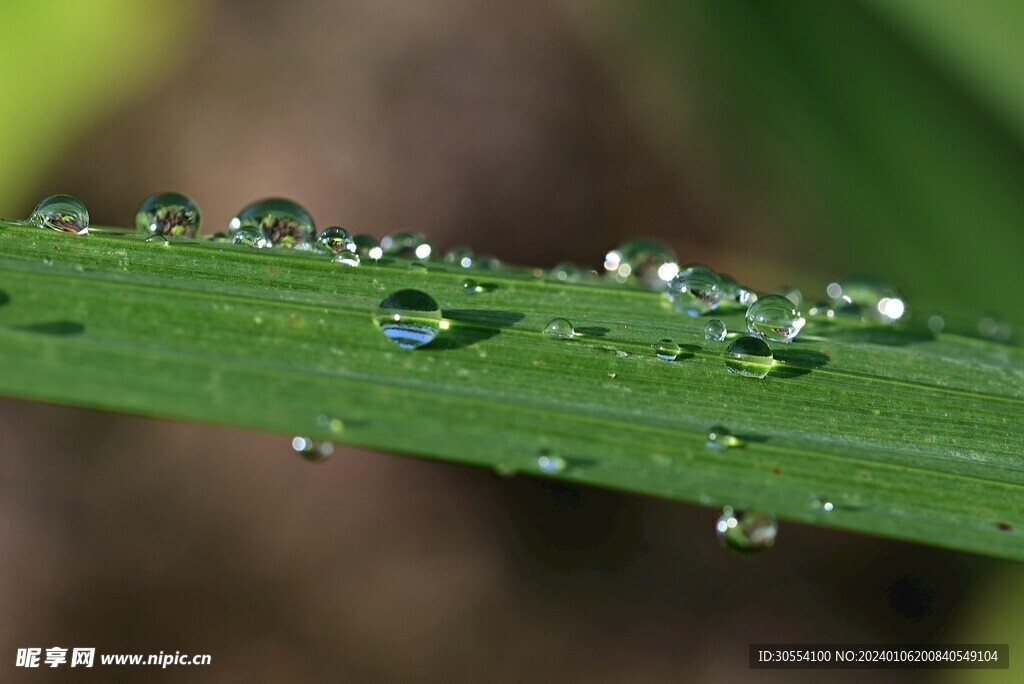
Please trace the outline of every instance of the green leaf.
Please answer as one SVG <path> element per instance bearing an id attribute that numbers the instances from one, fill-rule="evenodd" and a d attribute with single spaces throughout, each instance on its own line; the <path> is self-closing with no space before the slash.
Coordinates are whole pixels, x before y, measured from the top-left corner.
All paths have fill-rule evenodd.
<path id="1" fill-rule="evenodd" d="M 924 330 L 812 324 L 791 345 L 774 345 L 779 362 L 764 381 L 730 375 L 722 362 L 723 345 L 703 339 L 704 319 L 685 319 L 669 309 L 659 295 L 628 287 L 547 282 L 520 268 L 471 273 L 488 291 L 467 296 L 460 285 L 467 271 L 432 263 L 425 272 L 396 264 L 344 268 L 311 254 L 259 251 L 201 241 L 145 242 L 137 237 L 98 233 L 76 237 L 29 228 L 0 227 L 0 343 L 7 361 L 0 377 L 0 392 L 13 396 L 131 413 L 250 427 L 531 474 L 542 452 L 562 457 L 568 464 L 559 479 L 709 504 L 772 511 L 782 518 L 1024 560 L 1024 352 L 1018 347 Z M 370 314 L 386 293 L 409 286 L 431 293 L 451 325 L 428 347 L 409 352 L 398 349 L 375 327 Z M 745 438 L 745 446 L 721 451 L 705 446 L 708 430 L 717 423 Z M 570 319 L 581 334 L 574 340 L 553 340 L 541 330 L 556 315 Z M 653 344 L 668 336 L 683 345 L 684 353 L 674 363 L 656 359 Z M 723 315 L 731 330 L 741 328 L 741 312 Z M 835 504 L 832 513 L 821 510 L 821 499 Z"/>

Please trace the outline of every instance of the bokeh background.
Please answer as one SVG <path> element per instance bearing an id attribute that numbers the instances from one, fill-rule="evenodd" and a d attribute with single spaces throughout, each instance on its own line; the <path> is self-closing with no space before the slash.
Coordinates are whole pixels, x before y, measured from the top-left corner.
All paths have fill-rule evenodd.
<path id="1" fill-rule="evenodd" d="M 703 261 L 760 289 L 789 284 L 819 298 L 828 279 L 866 270 L 894 281 L 917 311 L 937 311 L 966 323 L 998 313 L 1020 341 L 1024 282 L 1024 5 L 1009 1 L 850 0 L 843 3 L 722 0 L 432 0 L 270 1 L 44 0 L 0 5 L 0 216 L 26 216 L 40 197 L 62 191 L 84 200 L 95 224 L 130 226 L 137 203 L 150 192 L 174 189 L 194 197 L 203 211 L 205 234 L 224 229 L 234 211 L 258 197 L 283 194 L 307 206 L 321 226 L 340 224 L 355 232 L 423 231 L 442 249 L 462 242 L 515 263 L 548 266 L 567 260 L 597 266 L 605 250 L 623 238 L 649 233 L 670 243 L 686 261 Z M 819 681 L 820 674 L 747 670 L 750 642 L 999 642 L 1024 647 L 1024 569 L 1022 565 L 784 523 L 776 548 L 756 558 L 738 558 L 717 547 L 714 510 L 342 448 L 325 464 L 306 464 L 277 436 L 0 400 L 0 680 L 28 674 L 12 667 L 19 646 L 95 646 L 102 651 L 212 653 L 213 667 L 161 672 L 118 670 L 116 676 L 204 681 Z M 876 681 L 1014 681 L 1011 673 L 875 671 Z M 862 674 L 833 672 L 835 680 L 860 680 Z"/>

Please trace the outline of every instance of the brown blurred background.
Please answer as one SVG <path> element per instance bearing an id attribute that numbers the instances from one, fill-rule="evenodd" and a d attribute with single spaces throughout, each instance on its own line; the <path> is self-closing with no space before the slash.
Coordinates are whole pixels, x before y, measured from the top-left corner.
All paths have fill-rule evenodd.
<path id="1" fill-rule="evenodd" d="M 337 223 L 357 232 L 423 231 L 443 249 L 463 242 L 512 262 L 547 266 L 567 259 L 596 266 L 606 249 L 625 237 L 649 233 L 669 241 L 686 261 L 703 261 L 765 289 L 789 282 L 819 297 L 824 279 L 866 266 L 897 282 L 925 308 L 943 302 L 972 316 L 979 293 L 1019 292 L 1021 185 L 1024 167 L 1015 99 L 974 79 L 962 44 L 937 44 L 955 10 L 935 18 L 910 1 L 884 10 L 875 4 L 449 0 L 276 3 L 235 0 L 186 4 L 107 0 L 0 7 L 12 48 L 0 61 L 0 85 L 21 95 L 1 118 L 6 140 L 0 215 L 26 216 L 41 196 L 64 191 L 85 200 L 95 224 L 130 226 L 137 203 L 154 190 L 181 190 L 200 203 L 206 233 L 222 230 L 234 212 L 254 198 L 282 194 L 306 205 L 322 227 Z M 1024 588 L 1019 565 L 784 523 L 776 547 L 758 558 L 738 558 L 718 548 L 710 509 L 347 449 L 316 466 L 295 457 L 284 437 L 1 400 L 0 405 L 0 571 L 2 680 L 7 681 L 19 646 L 95 646 L 103 652 L 200 652 L 214 655 L 210 668 L 118 669 L 115 676 L 196 681 L 820 681 L 815 672 L 751 672 L 746 659 L 750 642 L 1023 643 L 1018 619 Z M 874 671 L 875 681 L 1013 681 L 969 673 Z M 1019 323 L 1024 301 L 985 295 L 986 304 Z M 79 28 L 42 55 L 37 41 L 61 25 Z M 835 680 L 862 680 L 856 672 L 833 672 Z M 958 267 L 964 276 L 952 284 L 940 280 Z M 974 245 L 963 245 L 968 214 Z"/>

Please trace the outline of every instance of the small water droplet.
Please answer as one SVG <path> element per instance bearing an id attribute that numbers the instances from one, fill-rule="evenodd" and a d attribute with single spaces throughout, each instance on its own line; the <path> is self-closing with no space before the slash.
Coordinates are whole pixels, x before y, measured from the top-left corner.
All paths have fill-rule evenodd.
<path id="1" fill-rule="evenodd" d="M 374 315 L 374 320 L 385 336 L 402 349 L 411 350 L 424 346 L 434 340 L 442 328 L 442 318 L 440 309 L 434 299 L 425 293 L 414 289 L 407 289 L 397 291 L 389 295 L 381 302 Z"/>
<path id="2" fill-rule="evenodd" d="M 667 285 L 679 271 L 678 260 L 674 251 L 664 243 L 654 238 L 641 237 L 626 240 L 605 255 L 604 267 L 606 274 L 622 284 L 634 279 L 649 289 L 664 290 Z"/>
<path id="3" fill-rule="evenodd" d="M 657 358 L 668 361 L 674 361 L 680 354 L 682 350 L 679 344 L 670 339 L 666 338 L 661 340 L 655 345 Z"/>
<path id="4" fill-rule="evenodd" d="M 817 302 L 809 308 L 807 312 L 809 317 L 817 319 L 829 319 L 834 318 L 835 312 L 830 304 L 823 302 Z"/>
<path id="5" fill-rule="evenodd" d="M 150 195 L 140 204 L 135 214 L 135 226 L 140 232 L 152 236 L 193 238 L 199 230 L 201 217 L 198 207 L 192 199 L 175 191 Z"/>
<path id="6" fill-rule="evenodd" d="M 81 201 L 69 195 L 58 194 L 45 198 L 38 204 L 27 220 L 28 223 L 43 229 L 49 229 L 71 234 L 82 235 L 88 234 L 89 216 L 87 209 Z"/>
<path id="7" fill-rule="evenodd" d="M 708 434 L 706 445 L 709 448 L 723 451 L 728 449 L 742 446 L 742 441 L 737 436 L 730 434 L 723 426 L 713 426 Z"/>
<path id="8" fill-rule="evenodd" d="M 751 553 L 763 551 L 773 546 L 777 535 L 778 527 L 777 519 L 772 515 L 753 512 L 734 511 L 732 507 L 725 506 L 716 524 L 716 532 L 722 546 L 743 553 Z"/>
<path id="9" fill-rule="evenodd" d="M 577 334 L 571 322 L 564 318 L 554 318 L 548 322 L 544 329 L 544 333 L 550 337 L 557 339 L 571 339 Z"/>
<path id="10" fill-rule="evenodd" d="M 893 287 L 879 278 L 872 276 L 859 275 L 849 277 L 831 283 L 825 288 L 838 314 L 841 304 L 854 304 L 860 307 L 861 314 L 874 321 L 885 324 L 892 324 L 902 319 L 907 311 L 904 300 L 900 298 Z"/>
<path id="11" fill-rule="evenodd" d="M 543 472 L 549 474 L 557 474 L 565 471 L 568 465 L 566 460 L 560 456 L 554 455 L 546 451 L 542 451 L 537 458 L 537 466 Z"/>
<path id="12" fill-rule="evenodd" d="M 54 262 L 52 257 L 47 256 L 43 258 L 43 261 L 44 265 L 48 266 L 52 266 Z"/>
<path id="13" fill-rule="evenodd" d="M 475 279 L 467 278 L 461 282 L 461 288 L 464 294 L 478 294 L 484 291 L 484 289 Z"/>
<path id="14" fill-rule="evenodd" d="M 771 350 L 764 341 L 756 337 L 744 336 L 733 341 L 723 354 L 728 371 L 742 376 L 762 379 L 768 374 L 774 362 Z"/>
<path id="15" fill-rule="evenodd" d="M 745 317 L 748 330 L 753 334 L 766 340 L 778 342 L 789 342 L 797 336 L 805 324 L 805 320 L 789 299 L 779 295 L 769 295 L 760 299 L 749 307 Z"/>
<path id="16" fill-rule="evenodd" d="M 328 442 L 317 442 L 307 437 L 297 436 L 292 439 L 292 449 L 304 459 L 311 462 L 321 462 L 325 460 L 333 453 L 334 447 L 332 443 Z"/>
<path id="17" fill-rule="evenodd" d="M 367 258 L 375 261 L 380 259 L 383 255 L 383 251 L 376 241 L 372 236 L 364 234 L 358 234 L 353 237 L 353 241 L 356 246 L 356 252 L 360 257 Z"/>
<path id="18" fill-rule="evenodd" d="M 399 258 L 421 260 L 428 260 L 432 252 L 432 247 L 427 241 L 423 234 L 415 232 L 399 232 L 387 236 L 382 239 L 380 245 L 384 256 Z"/>
<path id="19" fill-rule="evenodd" d="M 360 265 L 361 260 L 358 254 L 354 251 L 342 250 L 335 254 L 332 259 L 334 263 L 344 266 L 351 267 L 356 267 Z"/>
<path id="20" fill-rule="evenodd" d="M 927 326 L 930 331 L 937 334 L 943 330 L 945 326 L 945 322 L 943 317 L 939 315 L 931 315 L 927 321 Z"/>
<path id="21" fill-rule="evenodd" d="M 706 340 L 720 342 L 725 340 L 728 332 L 726 324 L 721 319 L 712 319 L 704 326 L 704 336 Z"/>
<path id="22" fill-rule="evenodd" d="M 814 501 L 815 508 L 819 509 L 825 512 L 830 512 L 834 510 L 834 505 L 832 501 L 827 499 L 820 499 Z"/>
<path id="23" fill-rule="evenodd" d="M 319 252 L 332 255 L 344 252 L 357 253 L 357 246 L 350 233 L 346 230 L 338 226 L 332 226 L 325 229 L 316 237 L 315 246 L 315 250 Z"/>
<path id="24" fill-rule="evenodd" d="M 694 317 L 702 315 L 714 310 L 718 307 L 721 297 L 721 293 L 719 289 L 719 279 L 716 273 L 708 267 L 697 264 L 684 266 L 674 278 L 668 283 L 666 294 L 674 309 L 689 316 Z"/>
<path id="25" fill-rule="evenodd" d="M 474 253 L 469 247 L 463 246 L 457 246 L 450 249 L 444 256 L 444 263 L 451 264 L 467 269 L 473 267 L 474 263 Z"/>
<path id="26" fill-rule="evenodd" d="M 263 233 L 257 228 L 251 226 L 238 229 L 231 236 L 231 243 L 242 245 L 257 249 L 267 248 L 271 246 L 270 242 L 266 239 Z"/>
<path id="27" fill-rule="evenodd" d="M 426 264 L 420 261 L 415 261 L 410 263 L 407 270 L 417 273 L 426 273 L 428 270 Z"/>
<path id="28" fill-rule="evenodd" d="M 294 201 L 283 198 L 268 198 L 251 203 L 242 209 L 229 223 L 230 233 L 236 233 L 242 229 L 253 228 L 260 231 L 270 246 L 290 248 L 309 249 L 315 235 L 315 223 L 307 210 Z"/>
<path id="29" fill-rule="evenodd" d="M 480 255 L 476 260 L 477 267 L 484 270 L 494 270 L 502 267 L 502 263 L 496 256 L 484 254 L 486 255 Z"/>

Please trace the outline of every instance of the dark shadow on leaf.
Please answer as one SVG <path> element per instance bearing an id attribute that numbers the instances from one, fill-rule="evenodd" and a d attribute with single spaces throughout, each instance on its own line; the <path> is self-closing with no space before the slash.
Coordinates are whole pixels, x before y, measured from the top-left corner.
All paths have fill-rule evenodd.
<path id="1" fill-rule="evenodd" d="M 796 349 L 776 349 L 773 354 L 777 362 L 781 361 L 782 365 L 776 365 L 771 372 L 771 377 L 785 379 L 805 375 L 813 370 L 825 366 L 829 361 L 829 357 L 821 352 Z"/>
<path id="2" fill-rule="evenodd" d="M 81 323 L 70 321 L 54 321 L 50 322 L 19 326 L 17 329 L 28 332 L 50 335 L 61 336 L 68 336 L 82 334 L 85 330 L 85 326 Z"/>
<path id="3" fill-rule="evenodd" d="M 10 297 L 6 291 L 0 290 L 0 306 L 7 304 L 10 301 Z"/>
<path id="4" fill-rule="evenodd" d="M 443 331 L 426 349 L 442 350 L 463 348 L 497 335 L 501 328 L 508 327 L 523 319 L 524 315 L 520 312 L 470 309 L 452 309 L 442 311 L 444 318 L 450 322 L 449 329 Z"/>

